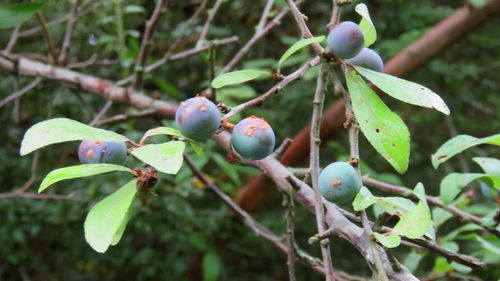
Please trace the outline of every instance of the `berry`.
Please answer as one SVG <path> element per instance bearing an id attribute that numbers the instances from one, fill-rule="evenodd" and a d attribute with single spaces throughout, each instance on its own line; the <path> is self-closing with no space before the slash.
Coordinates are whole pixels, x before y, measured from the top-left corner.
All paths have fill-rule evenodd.
<path id="1" fill-rule="evenodd" d="M 182 102 L 176 112 L 175 117 L 176 126 L 185 136 L 198 141 L 203 141 L 214 135 L 220 124 L 220 112 L 216 105 L 204 97 L 194 97 Z"/>
<path id="2" fill-rule="evenodd" d="M 234 126 L 232 134 L 232 143 L 233 147 L 238 154 L 243 157 L 252 160 L 259 160 L 264 158 L 271 154 L 274 149 L 275 143 L 275 136 L 273 131 L 269 124 L 264 119 L 255 117 L 253 115 L 242 120 Z"/>
<path id="3" fill-rule="evenodd" d="M 80 145 L 78 151 L 78 155 L 79 159 L 82 164 L 110 163 L 117 164 L 123 164 L 126 158 L 127 152 L 127 148 L 125 143 L 123 142 L 101 141 L 97 140 L 83 140 Z"/>
<path id="4" fill-rule="evenodd" d="M 337 57 L 344 59 L 348 59 L 353 57 L 357 55 L 362 49 L 364 44 L 364 37 L 358 25 L 354 23 L 349 21 L 345 21 L 340 23 L 331 30 L 328 36 L 327 40 L 328 50 L 332 53 Z"/>
<path id="5" fill-rule="evenodd" d="M 360 189 L 362 184 L 361 179 L 356 170 L 352 166 L 345 162 L 334 162 L 325 167 L 320 174 L 319 179 L 319 192 L 329 201 L 336 204 L 343 204 L 347 203 L 353 199 Z"/>
<path id="6" fill-rule="evenodd" d="M 359 54 L 354 57 L 350 59 L 347 59 L 346 62 L 350 64 L 359 66 L 372 70 L 379 72 L 383 71 L 384 64 L 382 58 L 374 51 L 368 48 L 363 48 Z"/>

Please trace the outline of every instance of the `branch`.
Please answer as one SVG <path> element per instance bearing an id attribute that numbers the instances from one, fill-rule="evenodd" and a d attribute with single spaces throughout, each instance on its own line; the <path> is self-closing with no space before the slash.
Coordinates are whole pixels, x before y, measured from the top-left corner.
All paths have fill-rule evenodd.
<path id="1" fill-rule="evenodd" d="M 36 17 L 39 23 L 42 28 L 42 32 L 44 40 L 48 48 L 49 52 L 49 62 L 51 63 L 55 63 L 56 61 L 56 51 L 51 39 L 46 22 L 41 12 L 40 11 L 36 13 Z"/>
<path id="2" fill-rule="evenodd" d="M 198 40 L 196 45 L 198 46 L 202 46 L 204 41 L 206 40 L 206 36 L 207 36 L 210 25 L 218 11 L 222 3 L 222 0 L 216 0 L 215 4 L 214 5 L 210 10 L 206 21 L 201 32 Z"/>
<path id="3" fill-rule="evenodd" d="M 71 3 L 71 7 L 69 15 L 68 14 L 67 26 L 65 34 L 63 43 L 58 60 L 59 64 L 64 65 L 66 65 L 68 61 L 68 53 L 71 45 L 71 41 L 74 28 L 74 25 L 76 22 L 77 13 L 80 0 L 72 0 Z"/>
<path id="4" fill-rule="evenodd" d="M 317 79 L 316 89 L 313 101 L 313 109 L 310 136 L 311 141 L 310 156 L 310 163 L 309 167 L 312 181 L 312 187 L 314 191 L 316 223 L 319 234 L 323 232 L 327 227 L 324 217 L 324 208 L 321 195 L 319 191 L 318 183 L 319 173 L 319 153 L 320 137 L 319 139 L 320 124 L 325 96 L 325 80 L 326 72 L 325 65 L 322 65 L 319 73 Z M 333 272 L 333 268 L 330 248 L 328 240 L 323 240 L 321 244 L 321 250 L 323 259 L 323 263 L 326 274 L 325 279 L 327 281 L 334 281 Z"/>
<path id="5" fill-rule="evenodd" d="M 446 205 L 437 197 L 426 195 L 427 201 L 431 204 L 437 206 L 450 213 L 462 220 L 475 224 L 490 232 L 500 238 L 500 232 L 494 227 L 489 226 L 484 224 L 481 218 L 468 213 L 461 210 L 452 205 Z M 413 191 L 407 188 L 402 186 L 398 186 L 387 183 L 370 178 L 365 176 L 363 179 L 363 183 L 370 186 L 378 189 L 384 191 L 398 194 L 411 199 L 418 200 L 417 196 L 415 195 Z"/>
<path id="6" fill-rule="evenodd" d="M 166 0 L 157 0 L 155 8 L 152 14 L 150 19 L 146 23 L 146 27 L 142 39 L 139 55 L 136 62 L 134 69 L 134 78 L 133 87 L 137 89 L 141 88 L 144 71 L 144 66 L 148 56 L 149 48 L 152 43 L 151 41 L 158 24 L 160 16 L 164 7 L 166 3 Z"/>
<path id="7" fill-rule="evenodd" d="M 196 167 L 194 163 L 188 155 L 184 155 L 184 159 L 186 163 L 194 175 L 207 187 L 213 192 L 241 218 L 245 225 L 251 229 L 255 234 L 262 237 L 270 242 L 277 248 L 281 250 L 285 253 L 289 253 L 294 251 L 294 248 L 290 249 L 282 240 L 269 230 L 260 224 L 250 215 L 242 209 L 227 195 L 217 186 L 209 181 L 202 172 Z M 316 264 L 308 264 L 318 272 L 325 274 L 324 273 L 322 265 L 317 264 L 317 259 L 306 254 L 303 251 L 301 254 L 306 256 L 308 260 L 314 260 Z"/>
<path id="8" fill-rule="evenodd" d="M 236 66 L 251 49 L 254 45 L 268 34 L 272 29 L 280 24 L 283 17 L 291 10 L 287 7 L 284 7 L 273 19 L 273 20 L 266 24 L 266 26 L 261 30 L 257 29 L 253 36 L 247 42 L 233 57 L 226 65 L 221 72 L 224 73 L 229 72 L 235 68 Z M 304 1 L 303 0 L 295 1 L 297 5 Z"/>
<path id="9" fill-rule="evenodd" d="M 307 26 L 305 22 L 307 18 L 305 15 L 300 12 L 297 6 L 293 1 L 294 0 L 287 0 L 288 5 L 296 22 L 302 33 L 302 38 L 310 38 L 314 37 L 313 35 Z M 320 55 L 325 51 L 323 47 L 318 43 L 314 43 L 311 45 L 314 51 L 319 55 Z"/>
<path id="10" fill-rule="evenodd" d="M 0 102 L 0 108 L 12 101 L 20 98 L 25 94 L 32 90 L 42 82 L 42 79 L 38 77 L 39 78 L 36 78 L 31 82 L 27 85 L 21 89 L 8 96 L 2 100 Z"/>
<path id="11" fill-rule="evenodd" d="M 21 26 L 22 25 L 16 25 L 12 32 L 11 36 L 7 44 L 7 45 L 3 51 L 4 53 L 9 54 L 12 50 L 15 45 L 16 44 L 19 37 L 19 33 Z"/>
<path id="12" fill-rule="evenodd" d="M 265 93 L 258 97 L 243 103 L 231 109 L 231 111 L 226 114 L 225 117 L 228 120 L 233 116 L 246 109 L 251 107 L 260 105 L 266 101 L 269 98 L 280 92 L 280 91 L 290 83 L 298 79 L 302 76 L 311 68 L 319 64 L 320 62 L 320 57 L 315 57 L 309 61 L 304 65 L 300 68 L 294 72 L 286 76 L 279 82 L 269 90 Z"/>
<path id="13" fill-rule="evenodd" d="M 254 33 L 258 33 L 262 31 L 263 30 L 270 12 L 273 6 L 274 2 L 274 0 L 267 0 L 266 4 L 260 18 L 258 23 L 255 29 L 256 29 L 256 32 Z"/>

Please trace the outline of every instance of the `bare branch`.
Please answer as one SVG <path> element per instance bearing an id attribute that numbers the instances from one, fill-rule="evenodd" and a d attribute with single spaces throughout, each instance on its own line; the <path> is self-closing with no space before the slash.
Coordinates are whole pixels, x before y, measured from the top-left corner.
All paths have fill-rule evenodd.
<path id="1" fill-rule="evenodd" d="M 16 25 L 12 32 L 11 36 L 7 45 L 3 52 L 7 54 L 11 53 L 12 50 L 15 45 L 16 44 L 19 37 L 19 33 L 20 31 L 21 25 Z"/>
<path id="2" fill-rule="evenodd" d="M 71 41 L 75 23 L 76 23 L 77 13 L 80 0 L 72 0 L 71 3 L 71 7 L 69 15 L 68 14 L 67 25 L 66 30 L 62 47 L 59 56 L 58 60 L 59 64 L 64 65 L 66 65 L 68 61 L 68 55 L 71 44 Z"/>
<path id="3" fill-rule="evenodd" d="M 258 97 L 243 103 L 235 107 L 228 113 L 225 116 L 226 119 L 229 119 L 236 114 L 248 108 L 255 106 L 260 105 L 268 99 L 278 93 L 291 82 L 297 80 L 302 76 L 311 68 L 319 64 L 320 62 L 320 57 L 315 57 L 309 61 L 304 65 L 300 68 L 294 72 L 286 76 L 279 82 L 269 90 L 265 93 Z"/>
<path id="4" fill-rule="evenodd" d="M 42 82 L 42 78 L 38 77 L 39 78 L 36 78 L 31 82 L 23 88 L 8 96 L 2 100 L 0 102 L 0 108 L 12 101 L 20 98 L 25 94 L 32 90 Z"/>
<path id="5" fill-rule="evenodd" d="M 152 42 L 153 35 L 157 27 L 161 13 L 166 3 L 166 0 L 157 0 L 155 8 L 152 14 L 150 19 L 146 23 L 146 25 L 142 40 L 140 51 L 135 65 L 134 72 L 134 78 L 133 87 L 137 89 L 141 88 L 144 71 L 144 66 L 146 62 L 148 56 L 149 48 Z"/>
<path id="6" fill-rule="evenodd" d="M 40 11 L 36 13 L 36 17 L 39 23 L 42 28 L 42 32 L 44 40 L 48 48 L 49 52 L 49 62 L 51 63 L 55 63 L 56 61 L 56 50 L 53 43 L 52 42 L 47 25 L 45 20 L 41 12 Z"/>
<path id="7" fill-rule="evenodd" d="M 101 126 L 110 124 L 115 123 L 127 121 L 133 119 L 148 117 L 150 117 L 156 114 L 155 110 L 153 109 L 148 109 L 133 113 L 121 114 L 117 115 L 98 121 L 97 120 L 96 126 L 99 127 Z"/>
<path id="8" fill-rule="evenodd" d="M 207 19 L 200 34 L 199 38 L 196 45 L 197 47 L 201 47 L 206 39 L 206 37 L 208 33 L 210 25 L 218 11 L 222 3 L 222 0 L 216 0 L 213 7 L 209 11 Z"/>
<path id="9" fill-rule="evenodd" d="M 274 0 L 267 0 L 266 4 L 262 13 L 259 21 L 256 27 L 256 33 L 258 33 L 262 31 L 267 21 L 267 19 L 272 8 L 274 3 Z"/>
<path id="10" fill-rule="evenodd" d="M 312 181 L 312 187 L 314 191 L 316 221 L 318 232 L 322 234 L 327 227 L 324 217 L 324 208 L 321 195 L 319 191 L 318 181 L 319 175 L 319 154 L 320 138 L 319 134 L 320 130 L 320 122 L 322 114 L 325 96 L 325 84 L 326 70 L 325 65 L 321 65 L 320 71 L 317 78 L 315 95 L 313 101 L 313 110 L 311 123 L 310 140 L 311 138 L 310 147 L 310 163 L 309 167 Z M 329 242 L 327 239 L 320 241 L 324 268 L 326 273 L 325 278 L 326 281 L 334 281 L 333 267 Z"/>
<path id="11" fill-rule="evenodd" d="M 305 22 L 306 17 L 299 10 L 296 4 L 293 0 L 287 0 L 288 5 L 296 22 L 302 33 L 302 38 L 310 38 L 314 37 L 313 35 L 307 26 Z M 314 43 L 311 45 L 314 51 L 319 55 L 323 53 L 324 52 L 324 48 L 318 43 Z"/>

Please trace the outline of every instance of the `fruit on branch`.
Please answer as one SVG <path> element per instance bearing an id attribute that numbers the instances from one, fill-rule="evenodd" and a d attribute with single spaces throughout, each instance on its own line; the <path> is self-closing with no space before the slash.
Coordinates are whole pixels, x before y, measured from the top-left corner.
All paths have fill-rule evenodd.
<path id="1" fill-rule="evenodd" d="M 360 189 L 362 184 L 361 179 L 356 170 L 349 164 L 345 162 L 334 162 L 325 167 L 320 174 L 319 179 L 319 192 L 329 201 L 336 204 L 344 204 L 350 202 L 356 195 Z"/>
<path id="2" fill-rule="evenodd" d="M 275 143 L 275 135 L 270 125 L 262 118 L 258 118 L 253 115 L 242 120 L 234 126 L 232 134 L 232 145 L 235 151 L 242 157 L 252 160 L 259 160 L 264 158 L 271 154 L 274 149 Z"/>
<path id="3" fill-rule="evenodd" d="M 79 159 L 82 164 L 110 163 L 115 164 L 123 164 L 126 158 L 127 154 L 127 148 L 124 142 L 101 141 L 99 140 L 83 140 L 80 145 L 78 151 L 78 155 Z"/>
<path id="4" fill-rule="evenodd" d="M 383 71 L 384 64 L 382 59 L 378 53 L 377 53 L 371 49 L 367 48 L 363 48 L 356 56 L 352 58 L 345 61 L 346 62 L 350 64 L 359 66 L 372 70 L 379 72 Z"/>
<path id="5" fill-rule="evenodd" d="M 350 21 L 346 21 L 340 23 L 331 30 L 329 34 L 327 39 L 327 43 L 329 51 L 337 57 L 344 59 L 348 59 L 353 57 L 357 55 L 362 49 L 364 44 L 364 37 L 359 26 L 355 23 Z"/>
<path id="6" fill-rule="evenodd" d="M 220 116 L 220 112 L 216 105 L 205 97 L 198 96 L 198 97 L 191 98 L 181 103 L 176 112 L 175 117 L 176 126 L 185 136 L 198 141 L 204 141 L 213 135 L 219 127 L 221 118 Z"/>

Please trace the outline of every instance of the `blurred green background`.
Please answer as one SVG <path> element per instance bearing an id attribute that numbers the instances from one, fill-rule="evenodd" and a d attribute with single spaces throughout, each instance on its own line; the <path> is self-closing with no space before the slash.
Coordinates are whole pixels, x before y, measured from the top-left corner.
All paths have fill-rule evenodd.
<path id="1" fill-rule="evenodd" d="M 146 204 L 137 202 L 122 241 L 104 254 L 95 253 L 84 241 L 83 222 L 91 205 L 128 181 L 113 174 L 59 183 L 49 192 L 74 195 L 81 201 L 52 201 L 17 199 L 0 200 L 0 280 L 203 280 L 204 271 L 220 271 L 219 280 L 287 280 L 286 256 L 246 228 L 228 208 L 193 177 L 184 166 L 177 176 L 162 175 L 155 191 Z M 451 171 L 464 172 L 457 157 L 435 170 L 430 163 L 430 155 L 456 132 L 480 137 L 500 133 L 500 54 L 499 17 L 492 17 L 484 26 L 445 50 L 436 58 L 406 78 L 435 90 L 445 101 L 453 113 L 447 117 L 435 111 L 405 104 L 383 95 L 383 100 L 406 121 L 412 135 L 410 169 L 405 175 L 398 175 L 373 149 L 363 137 L 360 144 L 363 171 L 370 171 L 371 175 L 410 187 L 421 181 L 429 194 L 437 194 L 440 180 Z M 95 54 L 106 66 L 92 66 L 77 70 L 115 81 L 131 74 L 140 46 L 140 36 L 155 5 L 155 1 L 85 1 L 81 3 L 80 10 L 91 9 L 76 22 L 69 63 L 85 61 Z M 89 123 L 106 102 L 104 98 L 62 85 L 56 81 L 45 80 L 16 104 L 11 103 L 0 109 L 0 139 L 0 192 L 8 192 L 20 187 L 29 179 L 32 156 L 20 157 L 18 151 L 23 132 L 35 123 L 53 117 L 66 117 Z M 374 47 L 386 61 L 427 31 L 431 27 L 463 5 L 464 1 L 430 1 L 381 0 L 366 2 L 378 31 L 378 40 Z M 145 90 L 156 93 L 160 99 L 177 103 L 204 90 L 210 82 L 209 54 L 205 52 L 186 59 L 170 62 L 145 77 Z M 247 111 L 264 117 L 275 128 L 277 143 L 293 135 L 309 122 L 316 69 L 259 108 Z M 208 33 L 208 39 L 238 35 L 239 42 L 217 47 L 215 60 L 215 68 L 222 68 L 232 56 L 252 35 L 266 1 L 225 0 Z M 211 141 L 205 144 L 206 155 L 198 156 L 190 152 L 197 163 L 227 194 L 234 195 L 250 176 L 260 174 L 256 168 L 226 163 L 224 151 Z M 253 48 L 240 67 L 272 69 L 283 52 L 298 39 L 299 31 L 288 14 L 281 24 Z M 148 61 L 157 61 L 175 40 L 184 34 L 186 22 L 202 1 L 168 1 L 166 12 L 162 15 Z M 41 149 L 36 181 L 29 191 L 34 192 L 45 174 L 56 168 L 77 164 L 77 143 L 67 143 Z M 345 241 L 335 237 L 332 241 L 334 267 L 369 277 L 369 269 L 358 252 Z M 35 58 L 48 53 L 41 32 L 29 32 L 39 24 L 33 17 L 22 25 L 19 41 L 12 52 Z M 308 23 L 314 35 L 326 34 L 332 1 L 320 1 L 306 1 L 301 10 L 309 17 Z M 272 200 L 254 215 L 257 220 L 278 234 L 284 233 L 282 194 L 276 192 Z M 245 85 L 222 90 L 217 94 L 226 104 L 235 105 L 266 91 L 274 81 L 255 81 Z M 126 135 L 136 141 L 148 129 L 162 124 L 173 125 L 172 121 L 155 118 L 140 118 L 103 127 Z M 307 239 L 315 233 L 316 226 L 310 212 L 297 205 L 296 216 L 296 238 L 300 247 L 320 257 L 318 247 L 308 245 Z M 348 156 L 347 131 L 340 137 L 325 143 L 321 152 L 322 165 Z M 8 96 L 34 79 L 0 71 L 0 98 Z M 48 22 L 63 18 L 69 12 L 69 1 L 47 0 L 41 11 Z M 176 51 L 193 48 L 207 15 L 202 14 L 182 39 Z M 470 159 L 474 156 L 499 157 L 498 149 L 484 146 L 465 151 L 464 158 L 470 171 L 481 171 Z M 291 59 L 282 72 L 289 73 L 314 55 L 306 47 Z M 432 271 L 436 256 L 426 256 L 414 272 L 422 279 Z M 483 280 L 496 280 L 500 274 L 498 264 L 472 273 Z M 61 45 L 66 27 L 64 23 L 50 25 L 50 36 L 57 47 Z M 298 264 L 297 280 L 322 280 L 321 276 L 304 265 Z M 468 210 L 481 215 L 498 207 L 476 195 L 476 206 Z M 105 117 L 137 111 L 126 105 L 114 104 Z M 438 237 L 463 224 L 454 218 L 439 228 Z M 358 21 L 359 17 L 353 10 L 355 2 L 344 8 L 341 19 Z M 0 49 L 6 45 L 10 37 L 10 29 L 0 31 Z M 481 245 L 463 242 L 463 252 L 472 253 L 480 249 Z M 402 247 L 392 251 L 402 261 L 410 251 Z M 117 20 L 114 2 L 118 2 L 123 18 L 122 27 Z M 274 12 L 284 6 L 284 0 L 276 1 Z M 328 94 L 327 106 L 339 98 Z M 117 36 L 121 29 L 126 35 L 123 43 Z M 126 164 L 132 166 L 140 164 L 131 159 Z M 17 2 L 5 0 L 0 4 Z"/>

